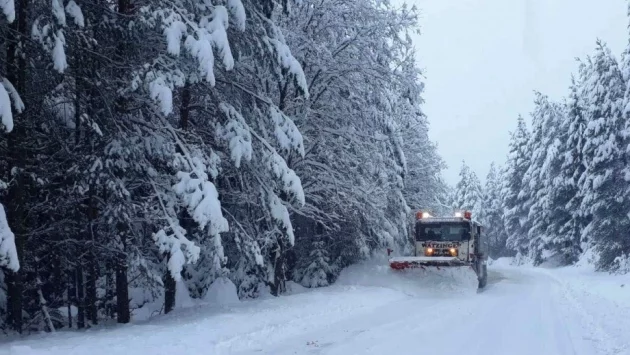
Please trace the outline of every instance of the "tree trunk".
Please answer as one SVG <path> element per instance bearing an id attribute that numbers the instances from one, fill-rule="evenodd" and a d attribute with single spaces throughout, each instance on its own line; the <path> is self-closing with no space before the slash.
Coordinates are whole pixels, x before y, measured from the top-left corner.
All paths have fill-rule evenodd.
<path id="1" fill-rule="evenodd" d="M 96 284 L 98 276 L 98 272 L 95 258 L 92 254 L 91 258 L 94 259 L 89 262 L 89 271 L 87 276 L 86 291 L 86 311 L 88 319 L 92 325 L 98 325 L 97 289 Z"/>
<path id="2" fill-rule="evenodd" d="M 92 249 L 87 255 L 88 259 L 88 271 L 86 287 L 86 307 L 87 317 L 92 325 L 98 325 L 98 319 L 97 294 L 98 264 L 98 260 L 97 255 Z M 91 242 L 90 247 L 93 248 L 97 241 L 97 234 L 94 222 L 98 213 L 96 203 L 94 196 L 96 187 L 94 183 L 92 183 L 89 190 L 88 204 L 88 208 L 87 212 L 88 216 L 88 237 Z"/>
<path id="3" fill-rule="evenodd" d="M 167 269 L 163 277 L 165 292 L 164 306 L 165 314 L 170 313 L 175 308 L 176 286 L 176 282 L 167 267 Z M 180 128 L 185 131 L 188 128 L 189 118 L 190 88 L 189 83 L 186 83 L 182 91 L 182 100 L 180 108 Z M 180 219 L 183 223 L 182 227 L 186 228 L 186 223 L 188 214 L 186 210 L 182 209 L 179 214 L 180 215 Z M 171 256 L 169 253 L 166 258 L 167 264 Z"/>
<path id="4" fill-rule="evenodd" d="M 72 293 L 71 282 L 67 282 L 67 308 L 68 322 L 68 326 L 71 330 L 73 327 L 72 304 Z M 69 279 L 71 279 L 71 275 L 67 275 Z"/>
<path id="5" fill-rule="evenodd" d="M 286 258 L 285 254 L 283 250 L 284 248 L 281 242 L 277 247 L 276 253 L 274 257 L 274 277 L 273 282 L 271 286 L 271 292 L 273 296 L 278 296 L 286 291 L 285 283 L 286 279 L 286 270 L 287 272 Z"/>
<path id="6" fill-rule="evenodd" d="M 75 275 L 76 293 L 78 314 L 77 315 L 77 327 L 80 329 L 85 328 L 85 307 L 84 284 L 83 266 L 81 265 L 81 261 L 78 260 L 79 264 L 76 268 Z"/>
<path id="7" fill-rule="evenodd" d="M 165 291 L 165 302 L 164 304 L 165 314 L 169 313 L 173 310 L 175 306 L 176 288 L 176 283 L 175 279 L 171 276 L 170 270 L 167 269 L 163 279 Z M 169 257 L 170 259 L 170 254 Z"/>
<path id="8" fill-rule="evenodd" d="M 116 265 L 116 295 L 117 323 L 130 323 L 129 295 L 128 284 L 128 269 L 126 249 L 126 245 L 128 226 L 122 222 L 117 224 L 117 231 L 120 236 L 123 248 L 120 252 L 115 261 Z"/>
<path id="9" fill-rule="evenodd" d="M 129 323 L 130 321 L 129 299 L 127 271 L 128 267 L 125 258 L 120 258 L 117 263 L 116 270 L 116 287 L 117 309 L 117 323 Z"/>
<path id="10" fill-rule="evenodd" d="M 117 289 L 115 278 L 116 270 L 115 272 L 116 264 L 108 260 L 105 268 L 106 272 L 105 279 L 106 284 L 105 299 L 106 301 L 104 305 L 107 318 L 114 319 L 117 312 L 115 307 L 113 307 L 112 300 L 113 302 L 116 292 L 116 287 Z"/>

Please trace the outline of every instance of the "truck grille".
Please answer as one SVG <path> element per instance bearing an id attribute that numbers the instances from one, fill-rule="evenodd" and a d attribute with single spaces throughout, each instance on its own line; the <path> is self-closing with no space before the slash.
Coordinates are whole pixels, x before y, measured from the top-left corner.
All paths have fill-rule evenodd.
<path id="1" fill-rule="evenodd" d="M 433 249 L 433 254 L 432 252 L 431 256 L 441 256 L 452 257 L 452 256 L 449 249 Z"/>

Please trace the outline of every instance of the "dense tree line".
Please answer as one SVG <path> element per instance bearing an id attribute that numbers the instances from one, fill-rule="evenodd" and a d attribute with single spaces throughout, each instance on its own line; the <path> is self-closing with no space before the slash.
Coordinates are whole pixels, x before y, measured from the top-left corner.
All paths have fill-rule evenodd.
<path id="1" fill-rule="evenodd" d="M 466 210 L 472 212 L 472 218 L 481 224 L 483 229 L 483 236 L 482 240 L 484 250 L 486 250 L 491 258 L 496 258 L 514 255 L 506 246 L 507 231 L 504 225 L 504 211 L 505 207 L 502 189 L 503 184 L 501 172 L 493 162 L 491 165 L 483 185 L 475 172 L 463 161 L 459 175 L 459 180 L 453 188 L 450 195 L 450 208 L 447 212 L 450 216 L 456 211 Z"/>
<path id="2" fill-rule="evenodd" d="M 592 264 L 600 271 L 630 272 L 630 46 L 623 54 L 620 63 L 603 42 L 597 41 L 594 53 L 579 61 L 579 71 L 572 79 L 567 96 L 557 103 L 542 93 L 535 93 L 534 108 L 531 114 L 531 126 L 527 127 L 524 117 L 518 117 L 516 130 L 512 132 L 507 161 L 499 172 L 493 165 L 484 192 L 482 218 L 493 235 L 490 239 L 499 241 L 493 249 L 495 255 L 516 255 L 520 262 L 528 261 L 538 265 L 547 261 L 562 265 L 570 265 L 582 260 Z"/>
<path id="3" fill-rule="evenodd" d="M 170 313 L 182 284 L 192 297 L 202 299 L 215 280 L 231 280 L 241 298 L 256 297 L 263 293 L 281 294 L 290 280 L 312 287 L 330 284 L 344 267 L 387 247 L 407 249 L 412 208 L 444 208 L 446 188 L 440 177 L 443 164 L 429 138 L 427 120 L 421 109 L 423 81 L 408 34 L 418 29 L 416 9 L 396 8 L 376 0 L 294 0 L 133 1 L 54 0 L 50 1 L 0 0 L 0 120 L 0 265 L 2 269 L 2 329 L 20 332 L 90 327 L 110 319 L 128 323 L 139 310 L 158 304 L 155 313 Z"/>
<path id="4" fill-rule="evenodd" d="M 580 61 L 578 74 L 573 78 L 568 97 L 561 102 L 554 102 L 542 93 L 536 93 L 534 110 L 531 114 L 531 128 L 527 127 L 521 117 L 510 145 L 510 155 L 506 165 L 505 180 L 509 182 L 503 187 L 506 198 L 505 218 L 509 236 L 506 245 L 520 256 L 528 258 L 536 264 L 552 259 L 562 264 L 571 264 L 586 256 L 599 270 L 628 271 L 628 256 L 630 252 L 629 217 L 630 205 L 628 165 L 630 118 L 626 109 L 629 99 L 627 69 L 620 65 L 605 44 L 598 40 L 594 54 Z"/>

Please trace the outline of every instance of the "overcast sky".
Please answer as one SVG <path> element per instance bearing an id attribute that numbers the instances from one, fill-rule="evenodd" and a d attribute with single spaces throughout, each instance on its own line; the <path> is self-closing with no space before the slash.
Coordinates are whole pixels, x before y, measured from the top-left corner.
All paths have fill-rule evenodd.
<path id="1" fill-rule="evenodd" d="M 596 37 L 606 41 L 614 54 L 619 57 L 628 40 L 626 0 L 393 0 L 397 3 L 415 4 L 421 11 L 422 34 L 414 39 L 418 54 L 419 65 L 424 68 L 426 77 L 425 110 L 430 122 L 430 137 L 439 144 L 439 152 L 450 167 L 444 174 L 448 183 L 456 184 L 462 159 L 466 161 L 484 182 L 491 161 L 503 164 L 507 153 L 509 132 L 514 129 L 517 116 L 522 113 L 528 123 L 535 89 L 558 100 L 567 94 L 571 74 L 576 72 L 575 58 L 593 53 Z"/>

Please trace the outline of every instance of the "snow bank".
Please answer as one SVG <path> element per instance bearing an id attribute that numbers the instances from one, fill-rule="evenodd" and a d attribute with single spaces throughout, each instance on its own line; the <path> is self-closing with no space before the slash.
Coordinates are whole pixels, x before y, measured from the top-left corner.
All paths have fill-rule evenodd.
<path id="1" fill-rule="evenodd" d="M 217 278 L 210 286 L 204 298 L 204 301 L 213 305 L 221 305 L 219 306 L 236 304 L 240 302 L 237 291 L 236 287 L 232 281 L 227 278 L 221 277 L 223 278 Z"/>
<path id="2" fill-rule="evenodd" d="M 297 283 L 292 281 L 288 281 L 287 283 L 286 281 L 286 294 L 289 295 L 293 295 L 306 292 L 310 292 L 308 291 L 311 290 Z"/>
<path id="3" fill-rule="evenodd" d="M 510 257 L 501 257 L 489 263 L 492 267 L 509 267 L 514 265 L 514 258 Z"/>
<path id="4" fill-rule="evenodd" d="M 630 316 L 630 274 L 620 275 L 614 275 L 606 273 L 592 271 L 590 264 L 589 266 L 570 266 L 556 269 L 550 274 L 569 289 L 582 295 L 594 296 L 599 299 L 614 303 L 616 305 L 625 308 Z"/>
<path id="5" fill-rule="evenodd" d="M 224 307 L 207 304 L 185 309 L 179 309 L 167 315 L 157 317 L 149 322 L 105 329 L 95 329 L 79 333 L 65 332 L 21 339 L 0 345 L 0 355 L 37 355 L 41 354 L 60 355 L 106 355 L 120 353 L 162 355 L 187 354 L 248 354 L 257 353 L 273 344 L 283 344 L 296 337 L 316 331 L 331 332 L 331 325 L 340 324 L 332 332 L 343 336 L 345 327 L 358 323 L 352 318 L 370 319 L 373 314 L 390 316 L 391 312 L 381 311 L 381 307 L 393 306 L 402 313 L 407 313 L 408 307 L 400 304 L 410 299 L 399 292 L 383 289 L 333 287 L 315 289 L 293 295 L 263 300 L 250 300 Z M 213 284 L 204 301 L 236 302 L 236 288 L 228 279 L 220 279 Z M 305 342 L 300 342 L 303 348 Z"/>
<path id="6" fill-rule="evenodd" d="M 433 268 L 398 271 L 390 269 L 387 257 L 376 257 L 367 261 L 350 266 L 342 271 L 335 285 L 361 286 L 387 288 L 398 291 L 410 296 L 435 296 L 436 292 L 445 296 L 466 293 L 476 293 L 478 284 L 477 277 L 473 270 L 467 267 L 437 269 Z"/>
<path id="7" fill-rule="evenodd" d="M 627 334 L 630 327 L 630 274 L 616 275 L 593 271 L 590 264 L 564 267 L 551 270 L 540 269 L 554 279 L 562 286 L 564 297 L 585 320 L 582 326 L 588 331 L 600 339 L 598 346 L 609 350 L 613 348 L 614 353 L 625 354 L 630 347 Z"/>
<path id="8" fill-rule="evenodd" d="M 194 306 L 197 302 L 191 297 L 188 289 L 184 281 L 182 280 L 176 282 L 175 308 L 185 308 Z"/>
<path id="9" fill-rule="evenodd" d="M 626 354 L 630 346 L 627 335 L 630 324 L 630 275 L 616 276 L 592 272 L 576 267 L 555 268 L 523 268 L 512 265 L 511 258 L 503 258 L 493 261 L 492 269 L 510 282 L 499 283 L 480 294 L 469 297 L 450 297 L 454 292 L 440 292 L 424 298 L 439 288 L 439 277 L 434 275 L 417 278 L 423 273 L 399 273 L 389 269 L 386 258 L 376 258 L 348 268 L 342 272 L 337 283 L 332 286 L 307 290 L 292 282 L 287 283 L 290 296 L 243 301 L 227 307 L 214 306 L 218 303 L 237 302 L 235 286 L 227 278 L 214 281 L 203 303 L 191 308 L 179 310 L 146 323 L 80 332 L 61 332 L 25 338 L 0 344 L 0 354 L 17 355 L 106 355 L 120 353 L 161 355 L 188 354 L 298 354 L 315 353 L 338 354 L 386 354 L 395 348 L 407 353 L 418 353 L 418 345 L 426 354 L 456 354 L 463 349 L 491 354 Z M 460 290 L 462 285 L 448 282 L 453 287 Z M 186 290 L 178 284 L 178 296 Z"/>

